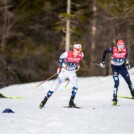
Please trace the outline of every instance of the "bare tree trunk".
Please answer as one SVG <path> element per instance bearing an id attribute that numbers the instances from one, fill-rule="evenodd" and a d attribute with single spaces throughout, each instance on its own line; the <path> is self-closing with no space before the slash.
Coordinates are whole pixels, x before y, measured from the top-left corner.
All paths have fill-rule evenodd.
<path id="1" fill-rule="evenodd" d="M 3 0 L 4 6 L 3 8 L 4 12 L 4 19 L 3 30 L 4 32 L 3 33 L 2 40 L 0 46 L 3 50 L 6 46 L 6 40 L 9 35 L 9 32 L 11 28 L 14 24 L 16 22 L 17 18 L 15 19 L 14 20 L 11 24 L 11 19 L 13 16 L 13 14 L 12 13 L 8 11 L 8 8 L 12 7 L 12 5 L 6 5 L 8 4 L 7 1 L 8 0 Z"/>
<path id="2" fill-rule="evenodd" d="M 4 23 L 3 28 L 4 26 L 4 31 L 1 44 L 1 46 L 2 50 L 5 44 L 6 33 L 7 31 L 6 32 L 7 22 L 7 12 L 8 8 L 7 10 L 8 7 L 6 6 L 7 4 L 7 0 L 3 0 L 5 6 L 4 11 Z"/>
<path id="3" fill-rule="evenodd" d="M 131 35 L 131 33 L 130 26 L 128 26 L 127 31 L 127 40 L 124 42 L 127 44 L 128 54 L 128 58 L 131 63 L 131 58 L 133 59 L 133 57 L 131 57 L 131 44 L 132 46 L 131 38 L 132 40 Z"/>
<path id="4" fill-rule="evenodd" d="M 66 25 L 66 42 L 65 51 L 68 51 L 70 47 L 70 20 L 69 16 L 70 18 L 71 6 L 71 0 L 67 0 L 67 13 L 69 17 L 67 18 Z"/>
<path id="5" fill-rule="evenodd" d="M 116 22 L 113 22 L 112 35 L 112 44 L 116 45 L 114 44 L 116 44 L 116 39 L 115 28 L 115 24 L 114 23 Z M 110 54 L 109 65 L 109 72 L 108 70 L 109 74 L 107 75 L 111 75 L 111 56 Z M 110 46 L 113 47 L 113 45 Z"/>
<path id="6" fill-rule="evenodd" d="M 91 61 L 95 61 L 94 60 L 96 54 L 95 53 L 96 45 L 95 41 L 96 35 L 96 17 L 97 13 L 96 0 L 93 0 L 93 7 L 92 5 L 93 15 L 92 26 L 92 30 L 91 35 L 92 33 L 91 47 L 91 53 L 92 53 L 91 57 Z M 91 65 L 91 69 L 93 72 L 94 68 L 94 66 L 92 63 Z"/>

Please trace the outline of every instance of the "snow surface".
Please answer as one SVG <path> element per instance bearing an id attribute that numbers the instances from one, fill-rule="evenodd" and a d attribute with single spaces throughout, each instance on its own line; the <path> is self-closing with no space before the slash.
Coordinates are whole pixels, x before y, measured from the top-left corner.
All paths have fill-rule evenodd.
<path id="1" fill-rule="evenodd" d="M 54 82 L 53 80 L 45 83 L 41 86 L 37 88 L 37 86 L 40 82 L 17 85 L 13 85 L 8 87 L 3 88 L 0 92 L 8 96 L 22 96 L 22 99 L 0 99 L 0 134 L 134 134 L 134 100 L 128 99 L 118 98 L 119 102 L 118 101 L 118 106 L 112 106 L 113 82 L 112 76 L 105 77 L 97 77 L 79 78 L 79 90 L 75 100 L 75 102 L 77 105 L 82 107 L 82 109 L 74 109 L 64 108 L 64 106 L 67 106 L 70 98 L 71 92 L 71 87 L 70 83 L 66 89 L 65 86 L 67 82 L 66 80 L 53 95 L 49 100 L 44 109 L 39 109 L 39 104 L 42 100 L 47 92 L 52 86 Z M 120 77 L 119 95 L 131 96 L 127 85 L 124 80 Z M 2 111 L 7 108 L 11 109 L 16 113 L 2 113 Z M 134 69 L 132 69 L 129 71 L 131 75 L 131 79 L 134 84 Z"/>

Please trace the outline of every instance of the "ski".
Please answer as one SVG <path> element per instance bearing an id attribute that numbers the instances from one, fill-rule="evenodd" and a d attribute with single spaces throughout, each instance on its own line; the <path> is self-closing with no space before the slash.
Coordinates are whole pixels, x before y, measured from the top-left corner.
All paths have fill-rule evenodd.
<path id="1" fill-rule="evenodd" d="M 81 109 L 81 107 L 76 106 L 74 107 L 66 106 L 63 108 L 72 108 Z"/>
<path id="2" fill-rule="evenodd" d="M 7 99 L 22 99 L 24 97 L 18 96 L 6 96 Z"/>
<path id="3" fill-rule="evenodd" d="M 129 96 L 117 96 L 120 98 L 130 99 L 134 99 L 134 98 L 133 98 Z"/>
<path id="4" fill-rule="evenodd" d="M 22 99 L 24 97 L 18 96 L 6 96 L 1 93 L 0 94 L 0 98 L 11 99 Z"/>

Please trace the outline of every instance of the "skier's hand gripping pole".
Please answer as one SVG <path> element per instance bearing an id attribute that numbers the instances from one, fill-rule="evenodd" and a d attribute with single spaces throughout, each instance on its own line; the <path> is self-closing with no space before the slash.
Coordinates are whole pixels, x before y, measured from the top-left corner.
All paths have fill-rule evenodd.
<path id="1" fill-rule="evenodd" d="M 56 74 L 57 76 L 57 72 L 45 80 L 43 81 L 38 85 L 36 86 L 38 87 L 44 83 L 45 82 L 49 80 L 55 76 Z"/>
<path id="2" fill-rule="evenodd" d="M 93 64 L 102 68 L 105 68 L 105 64 L 106 63 L 102 62 L 99 64 L 95 62 L 93 62 Z"/>

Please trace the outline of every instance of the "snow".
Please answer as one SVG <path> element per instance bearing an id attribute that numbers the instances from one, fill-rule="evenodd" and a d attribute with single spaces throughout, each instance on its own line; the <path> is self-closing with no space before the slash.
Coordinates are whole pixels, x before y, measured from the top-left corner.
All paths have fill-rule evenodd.
<path id="1" fill-rule="evenodd" d="M 108 76 L 106 77 L 95 77 L 79 78 L 79 90 L 76 97 L 75 102 L 77 105 L 83 107 L 80 109 L 74 109 L 64 108 L 64 106 L 67 106 L 70 98 L 71 92 L 71 86 L 70 84 L 65 88 L 67 81 L 65 81 L 53 95 L 49 100 L 46 105 L 44 109 L 39 109 L 39 104 L 42 100 L 47 92 L 51 88 L 54 83 L 54 81 L 45 82 L 44 84 L 37 88 L 37 86 L 40 82 L 15 85 L 3 88 L 0 92 L 8 96 L 22 96 L 22 99 L 0 99 L 0 134 L 134 134 L 134 100 L 128 99 L 118 98 L 119 102 L 118 101 L 118 106 L 112 106 L 113 82 L 112 76 Z M 119 95 L 131 96 L 127 85 L 124 80 L 120 77 Z M 1 113 L 7 108 L 11 109 L 16 113 Z M 134 68 L 129 71 L 132 80 L 134 83 Z"/>

